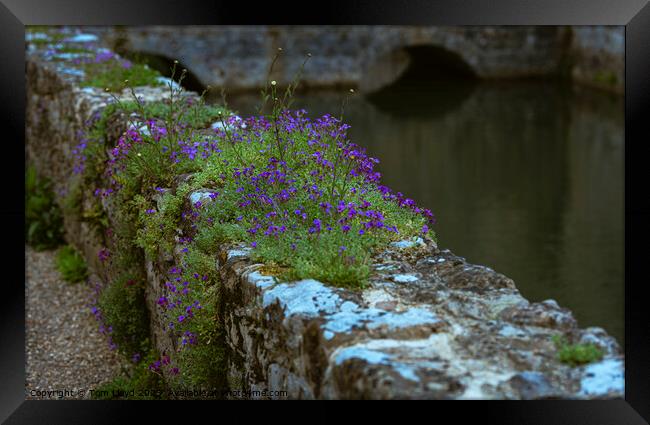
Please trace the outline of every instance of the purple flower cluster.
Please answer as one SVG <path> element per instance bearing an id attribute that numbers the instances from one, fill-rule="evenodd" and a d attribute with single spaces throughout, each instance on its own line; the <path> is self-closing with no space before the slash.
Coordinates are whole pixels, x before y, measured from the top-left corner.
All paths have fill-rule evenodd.
<path id="1" fill-rule="evenodd" d="M 192 229 L 197 231 L 199 226 L 237 225 L 252 248 L 285 246 L 297 252 L 306 242 L 334 241 L 326 245 L 335 259 L 353 267 L 355 256 L 362 254 L 369 241 L 394 239 L 402 226 L 412 233 L 416 231 L 426 234 L 436 221 L 431 211 L 420 207 L 411 199 L 380 184 L 381 174 L 374 169 L 379 160 L 367 155 L 364 149 L 348 140 L 346 134 L 349 126 L 328 114 L 312 121 L 302 111 L 284 111 L 275 119 L 260 117 L 241 118 L 232 116 L 214 124 L 210 135 L 193 131 L 187 124 L 180 123 L 177 128 L 169 128 L 154 119 L 145 120 L 146 128 L 130 128 L 119 138 L 106 163 L 107 188 L 97 188 L 96 196 L 108 196 L 121 189 L 122 175 L 132 161 L 144 161 L 140 156 L 142 146 L 146 144 L 160 154 L 157 159 L 167 164 L 172 173 L 206 164 L 217 170 L 210 200 L 201 199 L 182 212 L 180 219 Z M 169 278 L 157 303 L 167 319 L 167 330 L 179 340 L 179 350 L 198 344 L 198 336 L 188 329 L 198 311 L 202 309 L 197 294 L 207 277 L 176 266 L 168 271 Z M 165 366 L 173 373 L 179 373 L 167 354 L 149 366 L 152 371 L 160 372 Z M 188 254 L 194 239 L 186 234 L 180 241 L 184 246 L 180 252 Z M 88 142 L 82 139 L 76 153 L 81 159 Z M 152 187 L 162 194 L 166 190 L 155 186 L 167 183 L 154 180 Z M 144 216 L 157 214 L 155 208 L 146 208 Z M 109 255 L 100 253 L 100 260 L 105 261 Z"/>
<path id="2" fill-rule="evenodd" d="M 106 323 L 102 313 L 98 305 L 99 299 L 100 294 L 103 288 L 100 282 L 96 282 L 92 285 L 93 291 L 90 301 L 89 306 L 90 310 L 99 326 L 99 331 L 102 335 L 106 336 L 109 347 L 112 351 L 117 350 L 117 344 L 113 341 L 112 334 L 113 330 L 111 326 Z"/>
<path id="3" fill-rule="evenodd" d="M 198 338 L 196 334 L 188 330 L 183 330 L 195 316 L 195 314 L 203 308 L 200 302 L 192 297 L 191 287 L 199 285 L 207 280 L 208 276 L 202 275 L 195 273 L 190 274 L 178 267 L 172 267 L 167 271 L 170 276 L 170 280 L 165 282 L 166 294 L 162 296 L 157 300 L 157 304 L 169 321 L 167 331 L 173 336 L 178 338 L 180 342 L 179 350 L 198 344 Z M 153 371 L 160 372 L 165 365 L 172 375 L 178 374 L 179 370 L 177 366 L 173 365 L 173 362 L 168 355 L 164 355 L 161 360 L 157 360 L 149 365 L 149 369 Z M 182 276 L 192 276 L 186 279 Z"/>
<path id="4" fill-rule="evenodd" d="M 177 375 L 179 372 L 179 368 L 172 366 L 172 362 L 170 356 L 165 353 L 163 353 L 162 357 L 158 360 L 156 360 L 149 365 L 148 368 L 151 372 L 160 373 L 163 367 L 166 367 L 172 375 Z"/>
<path id="5" fill-rule="evenodd" d="M 108 248 L 104 247 L 100 249 L 98 253 L 98 257 L 99 261 L 103 263 L 107 261 L 110 258 L 111 254 Z"/>

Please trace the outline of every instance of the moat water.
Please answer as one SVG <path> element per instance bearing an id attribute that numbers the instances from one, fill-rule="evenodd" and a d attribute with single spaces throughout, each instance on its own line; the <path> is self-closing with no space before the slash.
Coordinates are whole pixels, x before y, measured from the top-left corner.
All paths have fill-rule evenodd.
<path id="1" fill-rule="evenodd" d="M 554 299 L 573 311 L 581 327 L 600 326 L 624 344 L 624 232 L 623 195 L 624 109 L 622 97 L 547 81 L 481 82 L 446 81 L 442 83 L 399 84 L 371 97 L 355 95 L 347 105 L 344 120 L 351 125 L 350 138 L 380 160 L 378 167 L 384 183 L 435 212 L 438 223 L 435 228 L 441 248 L 447 248 L 471 262 L 488 266 L 512 278 L 523 296 L 532 301 Z M 309 92 L 297 96 L 293 108 L 305 108 L 313 117 L 328 113 L 338 116 L 346 89 Z M 244 116 L 254 113 L 258 96 L 240 95 L 228 98 L 229 106 Z"/>

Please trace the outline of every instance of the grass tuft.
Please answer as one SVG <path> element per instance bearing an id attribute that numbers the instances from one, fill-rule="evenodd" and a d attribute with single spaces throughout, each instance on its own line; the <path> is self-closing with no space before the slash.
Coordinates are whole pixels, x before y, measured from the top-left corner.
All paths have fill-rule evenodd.
<path id="1" fill-rule="evenodd" d="M 597 346 L 593 344 L 569 344 L 562 336 L 557 335 L 553 337 L 553 341 L 558 351 L 558 360 L 573 367 L 587 364 L 601 360 L 604 354 L 602 350 Z"/>
<path id="2" fill-rule="evenodd" d="M 87 268 L 84 258 L 72 247 L 68 245 L 60 249 L 56 258 L 56 266 L 64 280 L 70 283 L 77 283 L 85 280 L 88 275 Z"/>

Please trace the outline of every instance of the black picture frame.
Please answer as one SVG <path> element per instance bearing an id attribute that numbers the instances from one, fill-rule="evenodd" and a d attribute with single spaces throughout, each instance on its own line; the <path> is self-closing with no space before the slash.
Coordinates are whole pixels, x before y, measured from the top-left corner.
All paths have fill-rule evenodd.
<path id="1" fill-rule="evenodd" d="M 443 1 L 409 0 L 379 2 L 375 0 L 334 0 L 323 3 L 282 3 L 250 4 L 243 2 L 148 0 L 115 0 L 108 2 L 73 0 L 0 0 L 0 119 L 2 123 L 4 166 L 0 168 L 3 191 L 1 214 L 5 224 L 3 263 L 6 276 L 0 294 L 0 418 L 8 423 L 131 423 L 133 411 L 143 408 L 126 402 L 74 401 L 24 401 L 25 342 L 24 271 L 20 269 L 24 238 L 22 234 L 23 204 L 17 201 L 24 190 L 19 181 L 24 174 L 24 162 L 13 159 L 24 153 L 24 143 L 25 107 L 25 72 L 24 25 L 36 25 L 263 24 L 406 24 L 449 25 L 625 25 L 625 341 L 625 400 L 508 402 L 473 404 L 471 409 L 455 404 L 438 404 L 422 409 L 460 422 L 468 415 L 479 413 L 483 423 L 544 424 L 647 424 L 650 419 L 650 313 L 643 295 L 645 256 L 644 248 L 650 235 L 650 199 L 643 189 L 650 149 L 647 127 L 650 98 L 650 5 L 644 0 L 510 0 L 490 1 L 485 0 Z M 150 422 L 160 415 L 170 418 L 170 413 L 186 411 L 165 406 L 146 404 Z M 192 403 L 192 410 L 204 410 L 216 416 L 214 405 Z M 262 409 L 244 409 L 242 417 L 258 411 L 267 418 L 271 411 L 268 404 Z M 321 409 L 323 418 L 333 409 Z"/>

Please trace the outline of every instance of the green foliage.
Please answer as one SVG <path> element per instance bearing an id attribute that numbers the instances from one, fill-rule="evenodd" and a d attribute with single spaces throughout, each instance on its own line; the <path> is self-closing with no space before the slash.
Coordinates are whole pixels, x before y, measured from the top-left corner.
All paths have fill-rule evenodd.
<path id="1" fill-rule="evenodd" d="M 200 226 L 195 241 L 196 247 L 204 252 L 212 254 L 212 255 L 217 254 L 218 249 L 221 244 L 228 241 L 238 241 L 246 239 L 246 231 L 238 224 L 226 222 L 211 226 Z"/>
<path id="2" fill-rule="evenodd" d="M 150 255 L 155 255 L 159 249 L 169 252 L 173 247 L 175 233 L 182 213 L 182 209 L 187 191 L 184 187 L 180 187 L 174 194 L 168 192 L 162 195 L 160 202 L 154 206 L 141 195 L 135 195 L 133 201 L 134 209 L 139 212 L 138 222 L 139 224 L 135 244 L 142 248 Z"/>
<path id="3" fill-rule="evenodd" d="M 84 69 L 86 76 L 81 86 L 92 87 L 107 88 L 113 91 L 119 91 L 124 88 L 124 83 L 127 79 L 134 87 L 145 86 L 159 86 L 164 84 L 157 79 L 162 76 L 156 71 L 143 64 L 132 64 L 126 68 L 120 61 L 108 61 L 101 63 L 95 63 L 91 62 L 84 64 Z"/>
<path id="4" fill-rule="evenodd" d="M 57 254 L 56 261 L 55 261 L 57 269 L 66 282 L 75 283 L 84 281 L 88 275 L 87 267 L 83 256 L 72 247 L 68 245 L 61 248 Z"/>
<path id="5" fill-rule="evenodd" d="M 340 255 L 330 251 L 325 251 L 322 255 L 310 256 L 302 254 L 293 261 L 284 263 L 293 264 L 293 268 L 289 270 L 286 274 L 280 276 L 289 280 L 297 280 L 301 279 L 312 278 L 325 282 L 329 282 L 341 287 L 346 287 L 352 289 L 361 289 L 366 286 L 366 282 L 371 270 L 368 260 L 369 253 L 358 253 L 363 255 L 362 259 L 353 255 Z"/>
<path id="6" fill-rule="evenodd" d="M 166 399 L 166 390 L 162 378 L 159 374 L 148 369 L 148 365 L 157 358 L 155 351 L 151 351 L 146 357 L 140 360 L 138 364 L 133 366 L 130 370 L 108 382 L 102 384 L 95 388 L 92 394 L 92 399 L 105 400 L 153 400 Z"/>
<path id="7" fill-rule="evenodd" d="M 28 33 L 47 33 L 47 32 L 58 28 L 57 26 L 43 25 L 26 25 L 24 30 Z"/>
<path id="8" fill-rule="evenodd" d="M 29 43 L 40 47 L 49 45 L 53 46 L 64 39 L 65 35 L 57 31 L 52 31 L 57 29 L 59 27 L 53 26 L 49 26 L 36 25 L 32 26 L 25 26 L 25 30 L 26 34 L 43 34 L 47 37 L 39 38 L 34 38 L 30 39 Z"/>
<path id="9" fill-rule="evenodd" d="M 112 339 L 118 345 L 120 352 L 129 357 L 137 353 L 146 353 L 149 349 L 149 320 L 145 297 L 145 283 L 143 277 L 134 273 L 127 272 L 121 274 L 118 278 L 108 284 L 101 293 L 99 299 L 99 306 L 106 323 L 112 327 Z"/>
<path id="10" fill-rule="evenodd" d="M 25 236 L 26 242 L 37 250 L 51 249 L 56 247 L 63 242 L 63 218 L 60 209 L 55 201 L 50 182 L 44 178 L 39 178 L 34 167 L 27 167 L 25 183 Z"/>
<path id="11" fill-rule="evenodd" d="M 72 45 L 63 44 L 63 45 L 56 48 L 56 53 L 66 53 L 81 54 L 85 54 L 89 55 L 94 53 L 94 51 L 89 49 Z"/>
<path id="12" fill-rule="evenodd" d="M 604 354 L 602 350 L 597 346 L 593 344 L 570 344 L 561 336 L 555 334 L 553 341 L 558 351 L 558 360 L 573 367 L 590 363 L 601 360 Z"/>
<path id="13" fill-rule="evenodd" d="M 177 382 L 189 388 L 216 389 L 221 389 L 226 387 L 225 373 L 226 369 L 226 355 L 223 330 L 218 317 L 218 285 L 212 285 L 207 287 L 197 295 L 200 300 L 202 307 L 191 320 L 181 327 L 182 331 L 189 331 L 197 337 L 198 344 L 194 346 L 184 346 L 177 354 L 176 361 L 180 371 Z"/>

